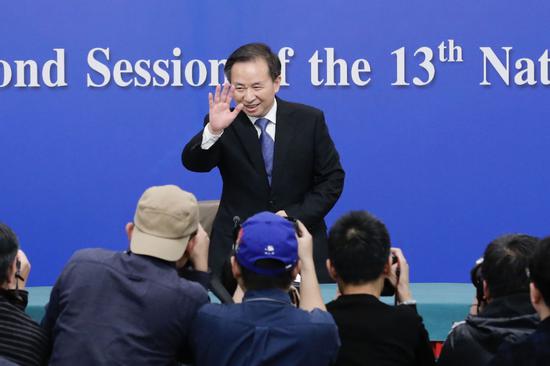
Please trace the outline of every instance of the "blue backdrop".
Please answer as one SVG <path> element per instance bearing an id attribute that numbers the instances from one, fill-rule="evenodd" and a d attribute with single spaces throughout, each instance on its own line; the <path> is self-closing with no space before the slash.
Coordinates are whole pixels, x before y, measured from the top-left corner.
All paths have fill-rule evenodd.
<path id="1" fill-rule="evenodd" d="M 544 150 L 550 145 L 549 87 L 543 84 L 545 63 L 537 61 L 548 47 L 548 1 L 465 0 L 455 3 L 436 1 L 256 1 L 117 1 L 97 0 L 92 2 L 20 0 L 4 4 L 0 17 L 0 61 L 0 118 L 0 220 L 15 228 L 32 263 L 31 285 L 52 284 L 74 250 L 92 246 L 125 249 L 124 224 L 131 219 L 139 196 L 147 186 L 172 183 L 195 193 L 199 199 L 217 199 L 221 185 L 217 170 L 203 175 L 186 171 L 180 164 L 181 147 L 200 129 L 207 106 L 210 72 L 204 85 L 194 87 L 184 80 L 182 87 L 120 87 L 113 81 L 99 89 L 87 86 L 88 73 L 98 83 L 102 78 L 86 61 L 93 48 L 109 48 L 111 60 L 96 56 L 112 73 L 118 60 L 181 60 L 182 68 L 193 59 L 204 61 L 223 59 L 239 45 L 254 41 L 268 42 L 275 51 L 289 46 L 294 52 L 286 67 L 286 86 L 279 93 L 280 98 L 307 103 L 323 109 L 347 174 L 344 194 L 327 218 L 329 224 L 349 209 L 367 209 L 382 219 L 389 228 L 394 244 L 403 248 L 411 264 L 413 282 L 467 281 L 469 268 L 491 239 L 506 232 L 524 232 L 541 236 L 549 233 L 548 218 L 550 175 L 550 155 Z M 66 87 L 48 87 L 39 75 L 39 87 L 16 87 L 17 60 L 35 60 L 40 75 L 45 62 L 56 57 L 55 49 L 63 49 Z M 347 61 L 349 86 L 312 85 L 310 57 L 317 51 L 322 60 L 319 78 L 326 78 L 326 48 L 333 49 L 335 57 Z M 507 53 L 501 47 L 509 47 L 511 81 L 507 86 L 497 68 L 486 62 L 480 47 L 490 47 L 505 67 Z M 427 86 L 412 85 L 414 76 L 427 81 L 429 73 L 420 66 L 426 52 L 413 53 L 422 46 L 432 49 L 435 77 Z M 363 87 L 351 83 L 351 64 L 358 58 L 368 60 L 372 72 L 361 75 L 371 81 Z M 451 55 L 437 46 L 451 38 L 461 49 L 463 62 L 440 62 Z M 406 86 L 397 86 L 397 55 L 391 53 L 403 47 Z M 522 77 L 536 81 L 536 85 L 520 85 Z M 172 53 L 176 46 L 183 53 L 177 58 Z M 30 80 L 29 69 L 18 77 Z M 486 76 L 491 85 L 480 85 Z M 5 69 L 11 69 L 11 81 Z"/>

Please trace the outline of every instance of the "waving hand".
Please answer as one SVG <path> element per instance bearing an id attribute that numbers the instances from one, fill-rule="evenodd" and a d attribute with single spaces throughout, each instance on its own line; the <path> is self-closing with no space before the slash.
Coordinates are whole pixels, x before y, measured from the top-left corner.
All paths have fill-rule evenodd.
<path id="1" fill-rule="evenodd" d="M 216 86 L 215 94 L 209 93 L 209 128 L 212 133 L 217 134 L 221 133 L 223 130 L 231 124 L 238 114 L 243 108 L 243 104 L 239 103 L 231 112 L 230 105 L 234 91 L 234 86 L 226 83 L 221 88 L 220 85 Z"/>

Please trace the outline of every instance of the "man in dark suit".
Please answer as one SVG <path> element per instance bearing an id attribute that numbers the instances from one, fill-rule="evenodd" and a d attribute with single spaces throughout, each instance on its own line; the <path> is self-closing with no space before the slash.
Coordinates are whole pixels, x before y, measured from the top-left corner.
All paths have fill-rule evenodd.
<path id="1" fill-rule="evenodd" d="M 232 234 L 235 216 L 243 221 L 259 211 L 268 211 L 298 219 L 305 224 L 314 237 L 314 255 L 317 269 L 323 269 L 327 251 L 324 217 L 335 204 L 343 189 L 344 173 L 321 111 L 305 105 L 287 102 L 275 97 L 281 82 L 281 62 L 268 46 L 256 43 L 244 45 L 232 53 L 226 63 L 224 70 L 230 84 L 216 87 L 215 94 L 209 93 L 209 114 L 204 118 L 205 126 L 184 148 L 182 156 L 183 165 L 191 171 L 206 172 L 217 166 L 224 181 L 220 205 L 214 224 L 211 241 L 210 267 L 215 275 L 219 275 L 223 264 L 230 255 L 232 244 Z M 318 273 L 321 281 L 330 280 L 325 270 Z M 236 104 L 234 110 L 229 107 L 234 97 Z"/>

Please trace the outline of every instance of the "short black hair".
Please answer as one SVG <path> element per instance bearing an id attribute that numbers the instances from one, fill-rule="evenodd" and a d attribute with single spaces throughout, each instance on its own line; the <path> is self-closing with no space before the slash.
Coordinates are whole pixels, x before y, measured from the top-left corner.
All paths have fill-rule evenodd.
<path id="1" fill-rule="evenodd" d="M 330 230 L 328 238 L 328 255 L 338 275 L 344 283 L 359 284 L 375 280 L 383 273 L 385 265 L 388 261 L 391 244 L 389 234 L 385 224 L 367 211 L 351 211 L 337 220 Z"/>
<path id="2" fill-rule="evenodd" d="M 231 81 L 231 70 L 234 64 L 240 62 L 248 62 L 260 58 L 265 60 L 268 66 L 270 77 L 274 82 L 281 73 L 281 63 L 279 59 L 266 44 L 260 43 L 251 43 L 242 46 L 237 49 L 230 55 L 225 64 L 224 68 L 224 72 L 230 83 Z"/>
<path id="3" fill-rule="evenodd" d="M 5 283 L 8 279 L 8 275 L 9 269 L 16 257 L 18 252 L 19 246 L 19 242 L 17 237 L 10 227 L 0 222 L 0 285 Z"/>
<path id="4" fill-rule="evenodd" d="M 546 237 L 537 244 L 534 254 L 533 254 L 529 265 L 530 279 L 541 293 L 546 305 L 550 307 L 550 237 Z"/>
<path id="5" fill-rule="evenodd" d="M 283 271 L 283 272 L 277 275 L 271 276 L 259 274 L 250 270 L 239 264 L 241 271 L 244 287 L 248 290 L 256 290 L 277 289 L 288 290 L 293 280 L 292 274 L 292 270 Z M 261 259 L 255 262 L 255 266 L 260 268 L 272 270 L 280 269 L 284 270 L 285 266 L 282 262 L 272 259 Z"/>
<path id="6" fill-rule="evenodd" d="M 495 298 L 516 293 L 525 293 L 529 292 L 529 280 L 527 276 L 526 269 L 533 253 L 538 239 L 532 236 L 523 234 L 507 234 L 492 241 L 487 247 L 483 256 L 483 262 L 481 268 L 482 277 L 486 281 L 491 298 Z"/>

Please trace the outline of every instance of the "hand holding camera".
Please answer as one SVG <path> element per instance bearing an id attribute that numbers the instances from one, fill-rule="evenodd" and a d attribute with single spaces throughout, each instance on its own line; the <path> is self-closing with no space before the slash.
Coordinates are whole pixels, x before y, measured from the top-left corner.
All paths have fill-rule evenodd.
<path id="1" fill-rule="evenodd" d="M 189 250 L 189 258 L 192 264 L 194 269 L 197 271 L 208 272 L 208 256 L 210 240 L 208 235 L 200 223 L 199 223 L 197 232 L 195 235 L 193 245 Z"/>
<path id="2" fill-rule="evenodd" d="M 15 261 L 15 280 L 13 286 L 14 289 L 24 289 L 30 273 L 31 266 L 29 260 L 25 254 L 22 250 L 18 250 L 18 252 Z"/>
<path id="3" fill-rule="evenodd" d="M 396 289 L 396 299 L 398 303 L 401 303 L 409 301 L 413 299 L 412 294 L 410 290 L 409 273 L 409 267 L 401 249 L 397 248 L 391 248 L 390 250 L 393 258 L 389 276 L 388 277 L 389 280 Z"/>
<path id="4" fill-rule="evenodd" d="M 295 221 L 296 227 L 297 236 L 298 244 L 298 256 L 301 261 L 303 266 L 305 261 L 311 261 L 313 264 L 313 240 L 312 236 L 302 222 L 298 220 Z"/>

